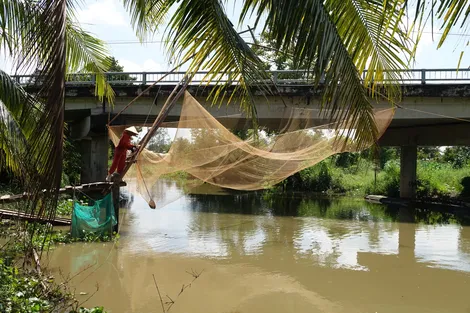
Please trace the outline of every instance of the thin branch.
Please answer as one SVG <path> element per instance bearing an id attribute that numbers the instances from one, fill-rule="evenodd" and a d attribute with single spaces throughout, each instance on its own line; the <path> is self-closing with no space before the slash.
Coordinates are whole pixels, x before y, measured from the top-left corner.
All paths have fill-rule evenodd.
<path id="1" fill-rule="evenodd" d="M 94 293 L 90 295 L 87 299 L 80 303 L 79 303 L 78 307 L 80 307 L 85 303 L 89 301 L 99 290 L 99 286 L 97 282 L 96 287 L 96 289 Z"/>
<path id="2" fill-rule="evenodd" d="M 160 301 L 162 307 L 163 313 L 167 313 L 166 312 L 161 294 L 159 290 L 157 282 L 154 274 L 152 274 L 154 281 L 158 294 Z"/>

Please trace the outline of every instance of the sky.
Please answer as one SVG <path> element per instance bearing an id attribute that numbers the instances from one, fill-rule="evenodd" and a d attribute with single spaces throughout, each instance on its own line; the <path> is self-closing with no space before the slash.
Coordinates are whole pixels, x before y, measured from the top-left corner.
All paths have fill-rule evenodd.
<path id="1" fill-rule="evenodd" d="M 124 71 L 133 72 L 147 71 L 145 72 L 166 71 L 173 68 L 166 56 L 164 47 L 161 42 L 163 36 L 162 32 L 156 34 L 150 43 L 140 44 L 131 26 L 129 18 L 120 1 L 114 0 L 84 0 L 77 13 L 77 17 L 83 28 L 107 42 L 111 55 L 118 59 L 119 63 L 124 66 Z M 444 46 L 437 50 L 437 45 L 439 38 L 439 30 L 435 24 L 433 41 L 432 31 L 429 26 L 421 39 L 421 43 L 417 52 L 416 63 L 411 67 L 416 69 L 427 68 L 457 68 L 459 57 L 462 50 L 466 51 L 461 63 L 461 68 L 468 68 L 470 64 L 470 47 L 465 49 L 470 36 L 459 36 L 463 32 L 457 28 L 453 31 L 453 35 L 449 36 Z M 238 25 L 238 17 L 241 9 L 242 1 L 227 0 L 226 11 L 234 25 Z M 0 57 L 0 68 L 10 73 L 9 62 Z M 247 25 L 254 26 L 254 18 L 244 23 L 238 30 L 245 30 Z M 248 41 L 252 41 L 249 32 L 242 35 Z M 259 35 L 261 29 L 257 29 L 254 34 Z"/>

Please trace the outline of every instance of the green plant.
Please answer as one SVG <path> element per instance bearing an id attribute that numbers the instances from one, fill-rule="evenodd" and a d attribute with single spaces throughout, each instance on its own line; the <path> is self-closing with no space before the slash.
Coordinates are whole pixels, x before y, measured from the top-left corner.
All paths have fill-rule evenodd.
<path id="1" fill-rule="evenodd" d="M 56 214 L 62 216 L 71 216 L 73 211 L 74 201 L 73 199 L 68 198 L 66 199 L 62 199 L 58 201 L 57 207 Z M 87 205 L 87 201 L 83 199 L 76 199 L 80 205 Z"/>
<path id="2" fill-rule="evenodd" d="M 106 313 L 103 307 L 97 307 L 89 309 L 85 308 L 69 311 L 76 304 L 72 294 L 68 293 L 66 289 L 63 289 L 61 285 L 56 285 L 53 278 L 43 278 L 37 274 L 14 266 L 4 259 L 3 250 L 0 256 L 0 312 L 10 313 L 42 313 L 65 312 L 90 313 Z"/>
<path id="3" fill-rule="evenodd" d="M 465 177 L 461 179 L 461 183 L 462 187 L 463 187 L 461 192 L 460 195 L 464 197 L 470 197 L 470 177 L 468 176 Z"/>

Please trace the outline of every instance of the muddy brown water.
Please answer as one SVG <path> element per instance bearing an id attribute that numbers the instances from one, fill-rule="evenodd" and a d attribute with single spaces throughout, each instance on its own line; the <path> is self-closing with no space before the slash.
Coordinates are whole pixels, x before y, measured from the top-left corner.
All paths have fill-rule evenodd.
<path id="1" fill-rule="evenodd" d="M 170 312 L 239 313 L 277 312 L 281 313 L 352 312 L 392 313 L 443 312 L 470 313 L 470 229 L 467 217 L 407 208 L 389 208 L 353 199 L 313 199 L 297 196 L 278 196 L 263 198 L 258 194 L 220 195 L 199 195 L 181 196 L 174 183 L 166 182 L 164 187 L 167 196 L 177 199 L 161 209 L 150 210 L 143 199 L 136 196 L 130 206 L 122 210 L 121 219 L 123 223 L 118 244 L 107 243 L 62 245 L 49 252 L 47 267 L 56 277 L 73 277 L 68 284 L 75 290 L 80 301 L 86 301 L 85 306 L 103 305 L 108 312 L 163 312 L 155 283 L 159 288 L 165 310 Z M 203 272 L 195 281 L 191 273 Z M 180 295 L 181 288 L 191 283 Z"/>

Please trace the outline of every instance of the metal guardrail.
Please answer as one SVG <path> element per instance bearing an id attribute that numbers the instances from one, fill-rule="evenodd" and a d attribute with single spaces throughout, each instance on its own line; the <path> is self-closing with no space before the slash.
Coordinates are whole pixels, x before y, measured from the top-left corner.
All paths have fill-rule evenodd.
<path id="1" fill-rule="evenodd" d="M 414 69 L 391 72 L 384 72 L 384 81 L 389 82 L 397 82 L 401 84 L 427 84 L 434 83 L 443 84 L 470 83 L 470 69 Z M 106 74 L 108 82 L 113 85 L 144 85 L 151 84 L 162 78 L 168 72 L 111 72 Z M 314 82 L 314 75 L 301 70 L 274 70 L 267 72 L 273 82 L 279 85 L 304 85 Z M 205 71 L 197 72 L 192 82 L 194 84 L 209 83 L 211 85 L 233 81 L 229 74 L 222 74 L 218 75 L 214 78 L 210 72 Z M 67 75 L 67 85 L 93 85 L 95 81 L 95 75 L 89 74 L 76 73 Z M 166 85 L 176 84 L 183 78 L 186 72 L 173 72 L 164 78 L 159 84 Z M 14 79 L 22 85 L 31 85 L 36 84 L 37 76 L 31 75 L 13 75 Z M 363 78 L 367 76 L 367 71 L 364 71 Z"/>

